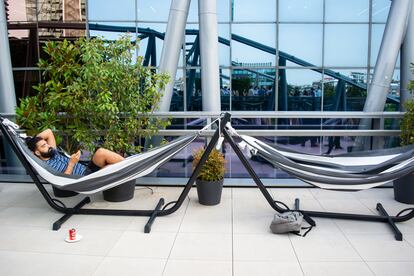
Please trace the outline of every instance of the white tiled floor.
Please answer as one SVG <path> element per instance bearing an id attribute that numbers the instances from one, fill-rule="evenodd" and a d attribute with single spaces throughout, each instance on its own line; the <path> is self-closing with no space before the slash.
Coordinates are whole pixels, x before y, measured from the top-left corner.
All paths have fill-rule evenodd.
<path id="1" fill-rule="evenodd" d="M 294 235 L 275 235 L 270 232 L 269 225 L 275 212 L 257 188 L 225 188 L 220 206 L 203 206 L 198 203 L 194 188 L 180 209 L 169 216 L 157 218 L 149 235 L 143 232 L 147 217 L 90 216 L 80 215 L 70 218 L 59 231 L 52 231 L 51 226 L 61 215 L 48 206 L 34 185 L 0 183 L 0 275 L 88 275 L 92 276 L 115 275 L 161 275 L 172 276 L 201 275 L 236 276 L 262 275 L 414 275 L 414 220 L 398 224 L 405 237 L 402 242 L 396 241 L 389 227 L 383 223 L 322 219 L 316 218 L 317 226 L 305 238 Z M 381 201 L 390 214 L 411 206 L 393 201 L 393 189 L 376 189 L 355 193 L 334 192 L 315 189 L 298 189 L 274 188 L 269 191 L 275 198 L 293 207 L 294 198 L 300 197 L 302 208 L 341 212 L 355 212 L 363 214 L 376 214 L 375 205 Z M 103 200 L 100 194 L 92 196 L 92 202 L 87 208 L 135 209 L 146 209 L 155 206 L 161 196 L 168 202 L 176 199 L 182 188 L 166 187 L 155 187 L 153 193 L 148 189 L 137 187 L 134 199 L 120 203 L 110 203 Z M 80 242 L 70 244 L 63 241 L 72 226 L 84 237 Z M 62 199 L 72 207 L 81 197 Z"/>

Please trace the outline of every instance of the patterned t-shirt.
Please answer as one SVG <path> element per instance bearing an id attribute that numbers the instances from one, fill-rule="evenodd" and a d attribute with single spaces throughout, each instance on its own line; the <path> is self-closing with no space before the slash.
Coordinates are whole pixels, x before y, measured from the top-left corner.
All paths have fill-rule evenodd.
<path id="1" fill-rule="evenodd" d="M 59 152 L 55 152 L 57 153 L 52 157 L 46 161 L 47 164 L 59 172 L 64 173 L 68 165 L 70 158 Z M 72 172 L 72 175 L 85 175 L 86 166 L 78 162 L 75 165 Z"/>

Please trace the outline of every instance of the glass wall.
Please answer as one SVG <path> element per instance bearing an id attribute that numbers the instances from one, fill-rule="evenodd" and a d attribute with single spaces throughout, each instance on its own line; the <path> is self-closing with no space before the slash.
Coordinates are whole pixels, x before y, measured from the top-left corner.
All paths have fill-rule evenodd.
<path id="1" fill-rule="evenodd" d="M 367 86 L 371 79 L 391 2 L 387 0 L 262 0 L 258 1 L 242 0 L 217 0 L 217 10 L 219 45 L 220 87 L 222 110 L 239 111 L 362 111 L 367 93 Z M 150 53 L 151 58 L 146 64 L 155 68 L 159 65 L 171 0 L 25 0 L 7 0 L 8 7 L 7 16 L 17 99 L 33 94 L 32 85 L 41 78 L 37 66 L 38 59 L 43 56 L 42 45 L 48 40 L 74 39 L 81 36 L 101 36 L 111 41 L 124 33 L 132 34 L 132 39 L 139 42 L 140 48 L 136 54 L 144 56 Z M 201 111 L 201 71 L 198 38 L 199 33 L 198 0 L 192 0 L 190 7 L 177 73 L 174 79 L 174 88 L 170 111 Z M 283 120 L 269 124 L 269 120 L 245 120 L 245 124 L 253 128 L 259 128 L 266 124 L 270 128 L 299 126 L 303 129 L 324 128 L 324 121 L 317 119 Z M 398 110 L 399 86 L 399 61 L 390 89 L 391 100 L 386 106 L 386 110 Z M 318 138 L 312 145 L 320 145 L 318 153 L 324 153 L 323 142 Z"/>

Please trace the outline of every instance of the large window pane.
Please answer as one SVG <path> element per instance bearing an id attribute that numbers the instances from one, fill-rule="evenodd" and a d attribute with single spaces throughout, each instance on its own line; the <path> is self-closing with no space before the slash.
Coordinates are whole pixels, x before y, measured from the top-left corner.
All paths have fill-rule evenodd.
<path id="1" fill-rule="evenodd" d="M 150 36 L 153 31 L 160 33 L 165 33 L 167 25 L 163 23 L 138 23 L 138 27 L 141 31 L 141 29 L 145 29 L 146 33 Z M 159 65 L 163 46 L 165 40 L 155 37 L 155 45 L 152 45 L 152 47 L 155 47 L 156 60 L 156 64 Z M 148 48 L 148 44 L 150 37 L 148 38 L 142 39 L 140 44 L 139 53 L 140 56 L 145 56 L 146 53 Z M 182 58 L 180 54 L 180 62 L 179 66 L 181 66 L 182 62 Z M 142 36 L 142 33 L 138 34 Z"/>
<path id="2" fill-rule="evenodd" d="M 90 37 L 100 36 L 108 40 L 117 40 L 119 37 L 128 33 L 131 35 L 131 39 L 135 41 L 136 34 L 135 36 L 136 26 L 135 22 L 108 22 L 102 23 L 90 22 L 89 29 Z"/>
<path id="3" fill-rule="evenodd" d="M 36 70 L 25 70 L 23 71 L 13 71 L 13 76 L 16 95 L 16 99 L 17 98 L 19 102 L 21 98 L 23 98 L 37 94 L 37 93 L 33 88 L 33 86 L 38 84 L 40 80 L 40 71 Z"/>
<path id="4" fill-rule="evenodd" d="M 233 5 L 233 11 L 232 18 L 234 22 L 241 21 L 257 21 L 261 22 L 266 21 L 276 21 L 276 1 L 272 0 L 262 0 L 258 2 L 249 0 L 235 0 L 237 1 L 232 1 Z"/>
<path id="5" fill-rule="evenodd" d="M 221 106 L 221 110 L 224 111 L 230 110 L 230 101 L 231 93 L 230 74 L 230 70 L 228 69 L 224 69 L 220 68 L 219 72 L 220 76 L 220 86 Z"/>
<path id="6" fill-rule="evenodd" d="M 173 91 L 173 95 L 171 100 L 170 111 L 184 111 L 184 94 L 185 88 L 184 90 L 185 82 L 183 76 L 183 71 L 182 69 L 178 69 L 174 81 Z"/>
<path id="7" fill-rule="evenodd" d="M 345 1 L 331 0 L 325 0 L 325 20 L 328 22 L 368 22 L 369 18 L 369 0 L 349 0 Z"/>
<path id="8" fill-rule="evenodd" d="M 21 21 L 25 22 L 30 21 L 35 21 L 37 20 L 36 11 L 36 1 L 19 1 L 13 0 L 15 1 L 6 1 L 7 6 L 8 10 L 6 11 L 7 21 L 11 22 L 14 21 Z"/>
<path id="9" fill-rule="evenodd" d="M 293 21 L 298 22 L 322 22 L 323 18 L 323 0 L 279 0 L 279 20 L 283 22 L 289 21 L 289 22 Z"/>
<path id="10" fill-rule="evenodd" d="M 323 107 L 324 111 L 362 111 L 364 106 L 367 93 L 367 84 L 368 78 L 366 69 L 362 70 L 355 70 L 357 69 L 347 70 L 332 69 L 325 71 L 323 86 Z"/>
<path id="11" fill-rule="evenodd" d="M 219 62 L 220 66 L 230 66 L 230 45 L 228 45 L 223 41 L 219 42 Z M 218 33 L 219 39 L 222 39 L 230 43 L 230 28 L 229 24 L 219 24 L 218 27 Z"/>
<path id="12" fill-rule="evenodd" d="M 275 69 L 261 68 L 254 68 L 238 69 L 234 69 L 232 72 L 232 110 L 238 110 L 261 111 L 274 110 L 275 95 L 274 91 L 275 73 Z"/>
<path id="13" fill-rule="evenodd" d="M 279 96 L 278 100 L 279 104 L 279 110 L 284 111 L 284 110 L 295 111 L 321 111 L 321 92 L 322 74 L 313 70 L 303 69 L 281 69 L 279 72 Z M 284 102 L 287 102 L 287 110 L 286 108 Z"/>
<path id="14" fill-rule="evenodd" d="M 222 1 L 217 1 L 217 18 L 219 22 L 229 22 L 230 20 L 230 1 L 228 0 L 220 0 Z"/>
<path id="15" fill-rule="evenodd" d="M 21 29 L 15 30 L 13 29 L 8 31 L 9 37 L 9 41 L 12 67 L 36 67 L 38 60 L 38 48 L 37 33 L 35 28 L 30 30 L 26 29 Z M 19 25 L 15 25 L 16 27 Z"/>
<path id="16" fill-rule="evenodd" d="M 187 107 L 187 111 L 202 111 L 202 100 L 201 81 L 202 83 L 201 76 L 201 72 L 199 68 L 194 68 L 186 70 L 186 95 Z"/>
<path id="17" fill-rule="evenodd" d="M 71 22 L 86 21 L 86 0 L 65 0 L 67 1 L 60 0 L 56 1 L 44 0 L 38 0 L 38 21 L 64 21 Z"/>
<path id="18" fill-rule="evenodd" d="M 139 21 L 149 21 L 153 20 L 162 21 L 167 21 L 168 19 L 169 11 L 171 3 L 171 0 L 156 0 L 158 1 L 150 0 L 137 0 L 137 16 Z"/>
<path id="19" fill-rule="evenodd" d="M 325 61 L 324 59 L 325 66 L 356 66 L 365 67 L 367 66 L 368 38 L 368 25 L 364 24 L 354 24 L 350 25 L 340 24 L 330 24 L 325 26 Z"/>
<path id="20" fill-rule="evenodd" d="M 280 24 L 279 29 L 279 50 L 289 55 L 293 56 L 295 57 L 290 60 L 295 66 L 302 65 L 295 62 L 295 58 L 308 63 L 313 66 L 322 66 L 322 32 L 323 28 L 321 24 L 311 24 L 307 25 L 301 24 Z"/>
<path id="21" fill-rule="evenodd" d="M 186 60 L 186 64 L 189 66 L 200 66 L 200 60 L 199 37 L 199 25 L 197 24 L 187 24 L 186 29 L 187 31 L 185 37 L 185 46 Z"/>
<path id="22" fill-rule="evenodd" d="M 275 63 L 275 30 L 276 28 L 274 24 L 232 24 L 232 62 L 241 63 L 259 64 L 257 66 L 273 66 Z"/>
<path id="23" fill-rule="evenodd" d="M 100 20 L 113 21 L 132 21 L 136 19 L 135 12 L 135 0 L 119 0 L 115 1 L 111 0 L 88 0 L 88 19 L 96 21 Z"/>
<path id="24" fill-rule="evenodd" d="M 386 104 L 384 108 L 384 111 L 400 111 L 400 69 L 395 69 L 392 76 L 391 82 L 389 87 L 389 91 L 387 97 Z M 370 70 L 371 77 L 374 73 L 374 70 Z M 370 84 L 372 80 L 372 76 L 370 82 Z"/>
<path id="25" fill-rule="evenodd" d="M 374 24 L 372 25 L 371 42 L 371 67 L 374 67 L 376 63 L 378 56 L 385 27 L 385 24 Z M 400 55 L 398 55 L 397 58 L 396 67 L 400 67 Z"/>
<path id="26" fill-rule="evenodd" d="M 391 1 L 389 0 L 373 0 L 372 3 L 372 21 L 375 22 L 381 22 L 385 23 L 387 19 L 391 3 Z"/>

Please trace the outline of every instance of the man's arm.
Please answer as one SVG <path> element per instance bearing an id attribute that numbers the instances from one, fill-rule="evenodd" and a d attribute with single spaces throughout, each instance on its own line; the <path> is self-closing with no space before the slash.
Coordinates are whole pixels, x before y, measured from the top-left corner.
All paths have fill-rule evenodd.
<path id="1" fill-rule="evenodd" d="M 56 148 L 56 140 L 54 135 L 51 129 L 47 129 L 38 134 L 36 136 L 41 138 L 45 140 L 48 144 L 54 148 Z"/>

